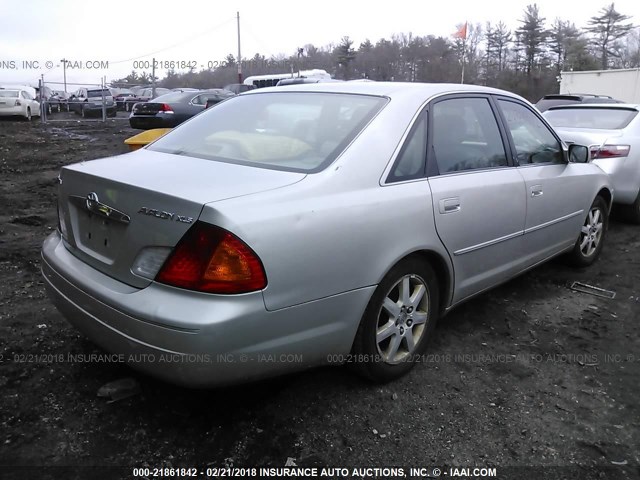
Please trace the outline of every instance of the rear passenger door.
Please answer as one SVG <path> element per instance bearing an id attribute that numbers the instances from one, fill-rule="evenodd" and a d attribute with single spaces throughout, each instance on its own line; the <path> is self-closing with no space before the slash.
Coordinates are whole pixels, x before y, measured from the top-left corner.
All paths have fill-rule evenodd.
<path id="1" fill-rule="evenodd" d="M 574 244 L 579 234 L 586 213 L 584 209 L 584 180 L 580 172 L 584 170 L 580 164 L 568 163 L 560 141 L 552 131 L 532 108 L 517 100 L 505 97 L 496 99 L 509 134 L 513 157 L 517 165 L 517 169 L 525 181 L 527 196 L 527 211 L 525 227 L 525 238 L 530 254 L 535 262 L 540 261 Z"/>
<path id="2" fill-rule="evenodd" d="M 494 102 L 488 95 L 457 95 L 438 99 L 429 106 L 428 146 L 427 167 L 432 196 L 437 233 L 448 251 L 454 265 L 455 283 L 454 303 L 505 280 L 523 268 L 523 234 L 526 212 L 526 198 L 524 180 L 509 158 L 505 132 L 498 119 Z"/>

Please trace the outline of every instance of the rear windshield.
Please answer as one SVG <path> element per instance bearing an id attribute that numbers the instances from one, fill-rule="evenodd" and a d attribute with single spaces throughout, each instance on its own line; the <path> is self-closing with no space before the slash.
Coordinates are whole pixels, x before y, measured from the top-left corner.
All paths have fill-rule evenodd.
<path id="1" fill-rule="evenodd" d="M 173 92 L 162 95 L 155 98 L 154 102 L 174 102 L 184 100 L 190 99 L 193 95 L 192 91 L 186 94 L 181 92 Z"/>
<path id="2" fill-rule="evenodd" d="M 632 109 L 610 108 L 594 108 L 583 107 L 579 108 L 564 108 L 546 111 L 544 114 L 545 118 L 555 127 L 583 128 L 590 129 L 620 129 L 626 127 L 638 112 Z"/>
<path id="3" fill-rule="evenodd" d="M 102 97 L 104 91 L 104 97 L 111 96 L 111 92 L 108 90 L 88 90 L 88 94 L 87 92 L 88 97 L 92 98 L 93 97 Z"/>
<path id="4" fill-rule="evenodd" d="M 149 150 L 266 168 L 309 173 L 321 170 L 332 162 L 385 104 L 387 98 L 365 95 L 297 92 L 275 92 L 234 97 L 207 110 L 150 145 Z"/>
<path id="5" fill-rule="evenodd" d="M 10 98 L 18 97 L 19 92 L 18 91 L 10 90 L 0 90 L 0 97 L 12 97 Z"/>

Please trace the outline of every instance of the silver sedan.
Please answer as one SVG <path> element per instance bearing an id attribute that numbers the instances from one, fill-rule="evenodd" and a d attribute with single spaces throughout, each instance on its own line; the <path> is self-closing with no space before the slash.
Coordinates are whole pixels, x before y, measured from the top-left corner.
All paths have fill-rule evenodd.
<path id="1" fill-rule="evenodd" d="M 131 366 L 175 383 L 197 386 L 230 384 L 325 364 L 354 363 L 363 375 L 377 381 L 390 381 L 409 371 L 426 349 L 438 317 L 464 301 L 557 255 L 566 254 L 571 262 L 582 267 L 595 261 L 603 247 L 613 192 L 606 174 L 588 161 L 588 149 L 574 144 L 568 149 L 537 111 L 524 99 L 504 91 L 467 85 L 340 82 L 255 90 L 217 104 L 138 152 L 66 166 L 59 175 L 59 228 L 43 244 L 43 274 L 53 302 L 72 324 L 109 352 L 121 353 Z"/>
<path id="2" fill-rule="evenodd" d="M 615 191 L 615 203 L 623 206 L 632 222 L 640 224 L 640 106 L 633 104 L 594 104 L 590 105 L 577 105 L 553 107 L 543 114 L 561 136 L 567 143 L 577 143 L 590 146 L 591 155 L 594 162 L 610 175 Z"/>

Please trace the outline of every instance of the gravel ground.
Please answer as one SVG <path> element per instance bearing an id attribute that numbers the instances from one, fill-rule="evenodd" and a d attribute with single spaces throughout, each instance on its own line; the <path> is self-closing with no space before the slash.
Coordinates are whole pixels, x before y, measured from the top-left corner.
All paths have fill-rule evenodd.
<path id="1" fill-rule="evenodd" d="M 499 478 L 640 478 L 640 347 L 639 335 L 640 228 L 613 218 L 601 259 L 589 269 L 575 270 L 555 260 L 461 306 L 440 321 L 427 357 L 407 377 L 383 386 L 371 385 L 342 368 L 324 368 L 246 386 L 208 391 L 187 390 L 156 381 L 117 363 L 72 361 L 102 352 L 69 325 L 47 300 L 40 274 L 40 245 L 56 224 L 56 176 L 61 165 L 126 152 L 123 140 L 136 133 L 124 119 L 80 123 L 70 114 L 59 115 L 71 121 L 42 124 L 0 119 L 0 456 L 0 478 L 134 478 L 130 467 L 198 467 L 284 466 L 287 462 L 303 467 L 405 467 L 436 466 L 450 477 L 461 467 L 496 467 Z M 96 394 L 102 385 L 131 376 L 140 387 L 137 394 L 112 403 Z M 617 292 L 613 300 L 572 291 L 569 287 L 576 280 Z"/>

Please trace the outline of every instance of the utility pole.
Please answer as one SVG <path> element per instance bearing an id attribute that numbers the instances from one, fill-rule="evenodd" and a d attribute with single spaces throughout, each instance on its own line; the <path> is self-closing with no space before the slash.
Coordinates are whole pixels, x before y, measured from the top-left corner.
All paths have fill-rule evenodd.
<path id="1" fill-rule="evenodd" d="M 65 93 L 67 93 L 66 76 L 66 64 L 67 60 L 64 58 L 59 61 L 63 62 L 63 69 L 64 85 L 64 89 Z"/>
<path id="2" fill-rule="evenodd" d="M 240 19 L 239 10 L 237 13 L 237 35 L 238 53 L 237 57 L 238 73 L 238 84 L 242 84 L 243 80 L 242 71 L 241 49 L 240 34 Z"/>
<path id="3" fill-rule="evenodd" d="M 461 80 L 460 84 L 464 84 L 465 64 L 466 44 L 466 39 L 463 40 L 462 55 L 462 63 Z"/>

